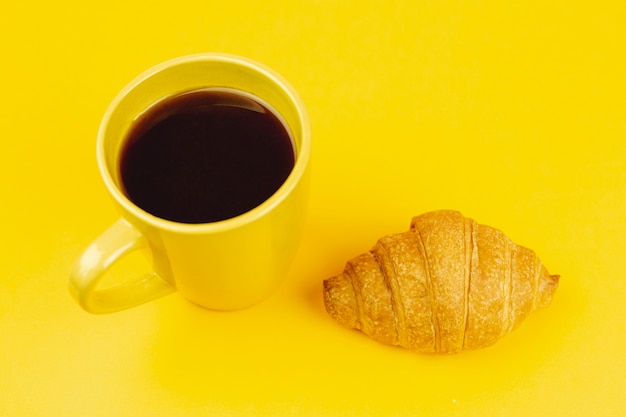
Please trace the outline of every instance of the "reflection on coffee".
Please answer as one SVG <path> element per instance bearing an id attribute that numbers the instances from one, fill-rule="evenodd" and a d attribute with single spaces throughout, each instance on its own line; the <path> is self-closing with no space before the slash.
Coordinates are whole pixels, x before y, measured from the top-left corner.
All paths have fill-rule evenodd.
<path id="1" fill-rule="evenodd" d="M 120 169 L 122 187 L 129 199 L 144 210 L 164 219 L 185 223 L 203 223 L 220 221 L 240 215 L 261 204 L 279 189 L 290 173 L 295 163 L 294 144 L 288 129 L 276 111 L 253 96 L 236 90 L 211 88 L 190 91 L 165 99 L 148 109 L 131 127 L 121 154 Z"/>

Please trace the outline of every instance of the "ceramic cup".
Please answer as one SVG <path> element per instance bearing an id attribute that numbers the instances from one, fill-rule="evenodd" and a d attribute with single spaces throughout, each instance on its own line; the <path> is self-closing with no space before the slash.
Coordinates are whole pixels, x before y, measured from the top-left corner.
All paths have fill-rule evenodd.
<path id="1" fill-rule="evenodd" d="M 269 296 L 285 276 L 299 242 L 306 210 L 311 144 L 310 125 L 304 105 L 296 92 L 280 75 L 265 66 L 245 58 L 222 54 L 199 54 L 173 59 L 149 69 L 121 90 L 111 103 L 102 120 L 97 139 L 97 160 L 101 176 L 122 216 L 90 244 L 76 262 L 70 274 L 69 286 L 72 296 L 87 311 L 93 313 L 109 313 L 133 307 L 176 291 L 189 300 L 207 309 L 232 310 L 248 307 Z M 275 193 L 261 204 L 245 213 L 222 221 L 193 224 L 170 221 L 152 215 L 131 202 L 122 190 L 119 171 L 120 154 L 125 136 L 138 116 L 156 102 L 181 92 L 212 87 L 234 89 L 257 97 L 270 105 L 281 115 L 292 134 L 295 150 L 295 164 L 287 179 Z M 110 267 L 129 253 L 146 248 L 151 252 L 152 268 L 144 276 L 128 277 L 122 285 L 104 288 L 99 285 Z"/>

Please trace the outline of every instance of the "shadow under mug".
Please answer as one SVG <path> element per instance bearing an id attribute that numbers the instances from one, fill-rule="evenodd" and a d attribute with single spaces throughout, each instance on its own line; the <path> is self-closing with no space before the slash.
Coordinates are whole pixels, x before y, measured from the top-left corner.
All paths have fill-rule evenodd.
<path id="1" fill-rule="evenodd" d="M 304 105 L 295 90 L 280 75 L 263 65 L 245 58 L 224 54 L 206 53 L 175 58 L 149 69 L 121 90 L 111 103 L 102 120 L 97 139 L 97 161 L 102 178 L 122 217 L 90 244 L 75 263 L 70 275 L 69 285 L 72 296 L 87 311 L 93 313 L 109 313 L 133 307 L 176 291 L 180 292 L 185 298 L 205 308 L 220 310 L 233 310 L 248 307 L 264 299 L 272 293 L 285 275 L 294 256 L 301 236 L 307 203 L 311 146 L 310 124 Z M 125 136 L 138 116 L 156 102 L 181 92 L 212 87 L 235 89 L 258 97 L 273 107 L 284 119 L 293 136 L 296 156 L 293 169 L 278 191 L 260 205 L 239 216 L 212 223 L 191 224 L 174 222 L 151 215 L 131 202 L 121 189 L 119 169 L 120 154 Z M 152 270 L 142 276 L 128 278 L 124 284 L 110 288 L 99 288 L 100 283 L 112 265 L 129 253 L 147 247 L 152 253 Z"/>

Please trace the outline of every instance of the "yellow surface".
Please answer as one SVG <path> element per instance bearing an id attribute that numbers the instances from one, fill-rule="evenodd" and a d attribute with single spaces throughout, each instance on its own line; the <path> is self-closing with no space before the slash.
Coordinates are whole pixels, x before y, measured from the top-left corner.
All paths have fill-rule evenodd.
<path id="1" fill-rule="evenodd" d="M 0 15 L 2 46 L 0 118 L 0 178 L 2 182 L 0 274 L 0 416 L 358 416 L 623 416 L 626 385 L 626 109 L 626 13 L 619 1 L 390 1 L 269 1 L 135 2 L 8 2 Z M 201 310 L 176 294 L 125 312 L 97 317 L 84 312 L 71 300 L 66 278 L 74 260 L 86 245 L 118 217 L 95 168 L 95 135 L 102 113 L 115 94 L 139 72 L 167 58 L 204 51 L 235 53 L 263 62 L 283 74 L 302 95 L 312 119 L 314 145 L 311 201 L 303 245 L 286 282 L 275 295 L 256 307 L 231 314 Z M 379 236 L 407 229 L 411 215 L 438 208 L 455 208 L 481 222 L 501 228 L 516 242 L 534 248 L 552 273 L 563 275 L 553 306 L 530 317 L 520 328 L 491 348 L 452 356 L 421 355 L 385 346 L 335 324 L 323 311 L 320 281 L 341 271 L 346 260 L 370 248 Z M 139 259 L 130 260 L 118 270 L 144 268 Z"/>

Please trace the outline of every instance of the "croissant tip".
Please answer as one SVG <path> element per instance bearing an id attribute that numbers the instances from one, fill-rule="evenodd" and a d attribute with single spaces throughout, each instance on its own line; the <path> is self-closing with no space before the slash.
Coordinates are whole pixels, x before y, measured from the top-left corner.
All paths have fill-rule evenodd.
<path id="1" fill-rule="evenodd" d="M 351 328 L 360 328 L 357 318 L 356 307 L 356 302 L 354 292 L 351 281 L 346 274 L 341 274 L 323 281 L 324 304 L 327 312 L 336 321 L 346 327 Z"/>
<path id="2" fill-rule="evenodd" d="M 539 291 L 537 303 L 537 308 L 544 308 L 550 305 L 554 296 L 556 290 L 559 284 L 560 276 L 559 274 L 549 274 L 546 272 L 543 277 L 539 284 Z"/>

